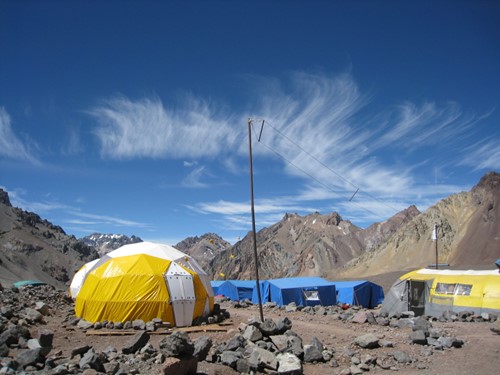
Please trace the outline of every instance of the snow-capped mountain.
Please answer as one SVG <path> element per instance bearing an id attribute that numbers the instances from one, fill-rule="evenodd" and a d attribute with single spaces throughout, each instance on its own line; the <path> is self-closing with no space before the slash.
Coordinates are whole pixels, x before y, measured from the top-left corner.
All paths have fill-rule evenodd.
<path id="1" fill-rule="evenodd" d="M 91 246 L 96 249 L 100 256 L 101 256 L 124 245 L 133 243 L 144 242 L 141 238 L 133 235 L 129 237 L 125 235 L 117 234 L 108 234 L 94 233 L 81 239 L 86 245 Z"/>

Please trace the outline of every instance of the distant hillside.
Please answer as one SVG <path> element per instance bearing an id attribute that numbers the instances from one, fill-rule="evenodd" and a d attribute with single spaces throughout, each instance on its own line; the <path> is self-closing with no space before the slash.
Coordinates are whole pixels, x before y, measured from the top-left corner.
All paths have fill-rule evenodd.
<path id="1" fill-rule="evenodd" d="M 383 222 L 375 224 L 364 230 L 343 219 L 336 213 L 325 215 L 314 213 L 304 217 L 294 214 L 286 214 L 281 221 L 257 233 L 257 248 L 259 263 L 259 275 L 261 279 L 294 276 L 321 276 L 333 279 L 359 278 L 388 273 L 394 277 L 408 270 L 424 267 L 435 263 L 435 245 L 430 238 L 435 222 L 438 226 L 438 243 L 439 263 L 449 263 L 451 268 L 493 268 L 494 260 L 500 257 L 500 174 L 492 172 L 485 175 L 471 191 L 452 195 L 422 213 L 413 205 Z M 215 257 L 209 265 L 214 278 L 255 279 L 255 266 L 251 233 L 230 249 Z"/>
<path id="2" fill-rule="evenodd" d="M 133 235 L 129 237 L 125 235 L 117 234 L 108 234 L 94 233 L 80 239 L 83 243 L 94 248 L 98 253 L 100 257 L 124 245 L 129 244 L 137 243 L 144 241 L 142 239 Z"/>
<path id="3" fill-rule="evenodd" d="M 226 241 L 216 234 L 212 233 L 207 233 L 200 236 L 189 237 L 178 243 L 174 247 L 196 259 L 202 268 L 208 272 L 209 268 L 209 264 L 215 256 L 231 247 L 230 243 Z"/>
<path id="4" fill-rule="evenodd" d="M 439 263 L 449 263 L 451 268 L 492 268 L 495 260 L 500 257 L 500 174 L 492 172 L 485 175 L 471 191 L 450 195 L 421 214 L 415 206 L 411 206 L 383 222 L 374 224 L 366 229 L 359 228 L 336 213 L 322 215 L 316 212 L 309 215 L 285 214 L 281 221 L 257 232 L 257 247 L 260 279 L 296 276 L 320 276 L 332 279 L 367 278 L 376 280 L 377 275 L 388 274 L 391 282 L 400 274 L 408 270 L 427 266 L 435 262 L 435 244 L 430 238 L 435 223 L 439 224 L 438 237 Z M 8 285 L 16 281 L 28 279 L 38 279 L 60 288 L 66 288 L 74 273 L 84 263 L 100 257 L 94 246 L 103 254 L 126 243 L 143 241 L 137 237 L 94 234 L 85 238 L 85 243 L 65 234 L 63 229 L 41 218 L 36 214 L 12 207 L 7 193 L 0 189 L 0 282 Z M 255 279 L 255 267 L 252 234 L 248 234 L 233 246 L 213 232 L 201 236 L 189 237 L 174 246 L 180 250 L 194 257 L 214 279 Z"/>
<path id="5" fill-rule="evenodd" d="M 264 279 L 297 276 L 326 276 L 334 269 L 339 269 L 353 259 L 363 254 L 367 249 L 377 246 L 415 216 L 419 214 L 418 210 L 413 206 L 383 223 L 379 223 L 364 230 L 343 219 L 338 213 L 323 215 L 316 213 L 311 214 L 304 217 L 296 214 L 286 214 L 281 221 L 257 233 L 257 249 L 259 261 L 259 277 Z M 250 279 L 255 278 L 255 267 L 252 236 L 250 232 L 243 240 L 237 243 L 230 249 L 215 257 L 210 264 L 214 277 L 230 279 Z"/>
<path id="6" fill-rule="evenodd" d="M 7 285 L 17 281 L 28 279 L 37 279 L 62 289 L 66 288 L 66 284 L 70 281 L 75 271 L 86 262 L 98 257 L 97 252 L 92 248 L 79 241 L 73 236 L 68 236 L 62 228 L 40 218 L 37 214 L 12 207 L 7 193 L 0 188 L 0 282 Z"/>
<path id="7" fill-rule="evenodd" d="M 478 184 L 469 191 L 452 195 L 442 200 L 404 225 L 400 229 L 371 251 L 366 253 L 346 264 L 342 272 L 331 272 L 329 276 L 361 277 L 383 273 L 414 269 L 427 266 L 435 263 L 435 243 L 431 238 L 434 224 L 438 224 L 437 238 L 439 263 L 448 263 L 451 268 L 461 269 L 476 268 L 494 268 L 494 260 L 500 257 L 500 174 L 492 172 L 482 177 Z"/>

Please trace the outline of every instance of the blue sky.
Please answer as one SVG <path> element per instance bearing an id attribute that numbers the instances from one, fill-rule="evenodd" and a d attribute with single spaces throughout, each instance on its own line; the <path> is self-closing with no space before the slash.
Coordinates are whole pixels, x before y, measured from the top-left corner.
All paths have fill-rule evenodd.
<path id="1" fill-rule="evenodd" d="M 0 1 L 0 186 L 8 191 L 13 205 L 35 212 L 79 238 L 93 232 L 137 235 L 144 239 L 173 244 L 189 236 L 214 232 L 233 243 L 251 231 L 247 122 L 252 118 L 255 208 L 258 229 L 279 221 L 285 213 L 337 212 L 361 228 L 383 220 L 414 203 L 422 212 L 450 194 L 471 189 L 487 171 L 500 171 L 500 3 L 496 1 L 138 1 Z"/>

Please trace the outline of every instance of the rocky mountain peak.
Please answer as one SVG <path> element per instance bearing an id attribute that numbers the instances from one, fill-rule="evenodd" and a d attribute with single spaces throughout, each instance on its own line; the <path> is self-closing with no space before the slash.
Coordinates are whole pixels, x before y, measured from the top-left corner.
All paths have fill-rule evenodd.
<path id="1" fill-rule="evenodd" d="M 134 235 L 130 237 L 122 234 L 110 234 L 94 233 L 90 235 L 84 237 L 80 240 L 87 245 L 93 247 L 99 254 L 101 256 L 120 247 L 125 245 L 134 243 L 143 242 L 142 239 Z"/>
<path id="2" fill-rule="evenodd" d="M 327 225 L 339 225 L 341 221 L 343 221 L 342 217 L 336 212 L 335 212 L 328 215 L 327 220 Z"/>
<path id="3" fill-rule="evenodd" d="M 189 237 L 178 243 L 174 247 L 183 252 L 195 258 L 202 268 L 206 270 L 208 269 L 208 265 L 212 259 L 222 252 L 232 247 L 231 244 L 215 233 L 207 233 L 200 236 Z"/>
<path id="4" fill-rule="evenodd" d="M 8 192 L 7 192 L 2 189 L 0 189 L 0 203 L 10 207 L 12 207 L 9 197 Z"/>
<path id="5" fill-rule="evenodd" d="M 500 174 L 496 172 L 489 172 L 482 177 L 479 182 L 473 189 L 483 188 L 492 191 L 500 190 Z"/>
<path id="6" fill-rule="evenodd" d="M 61 227 L 53 224 L 35 213 L 11 206 L 7 193 L 2 190 L 0 194 L 0 283 L 8 283 L 28 279 L 36 279 L 63 289 L 71 279 L 75 271 L 80 268 L 83 263 L 97 258 L 98 254 L 94 249 L 77 240 L 74 236 L 67 235 Z"/>

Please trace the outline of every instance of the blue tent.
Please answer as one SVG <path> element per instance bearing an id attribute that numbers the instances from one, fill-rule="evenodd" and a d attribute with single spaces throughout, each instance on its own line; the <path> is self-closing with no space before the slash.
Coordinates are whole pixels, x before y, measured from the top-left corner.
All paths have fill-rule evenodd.
<path id="1" fill-rule="evenodd" d="M 383 288 L 375 283 L 363 280 L 358 280 L 356 281 L 338 281 L 332 282 L 335 284 L 337 292 L 337 301 L 340 303 L 346 303 L 352 305 L 359 305 L 368 308 L 374 308 L 383 302 L 384 296 Z"/>
<path id="2" fill-rule="evenodd" d="M 252 299 L 253 290 L 256 286 L 256 282 L 251 280 L 227 280 L 218 286 L 217 290 L 217 294 L 221 294 L 233 301 L 238 301 L 246 299 Z"/>
<path id="3" fill-rule="evenodd" d="M 212 280 L 211 282 L 210 280 L 210 285 L 211 285 L 214 292 L 214 296 L 218 295 L 219 293 L 219 288 L 222 284 L 226 282 L 226 280 Z"/>
<path id="4" fill-rule="evenodd" d="M 274 302 L 279 306 L 283 306 L 295 301 L 297 305 L 307 306 L 322 305 L 327 306 L 336 304 L 336 291 L 335 284 L 319 277 L 297 277 L 295 278 L 286 278 L 263 281 L 260 286 L 261 292 L 261 298 L 263 303 L 270 301 Z M 255 288 L 251 299 L 253 303 L 258 303 L 257 292 Z"/>
<path id="5" fill-rule="evenodd" d="M 14 283 L 13 286 L 17 288 L 19 288 L 27 286 L 33 286 L 46 285 L 46 283 L 38 280 L 22 280 L 24 281 L 19 281 Z"/>

